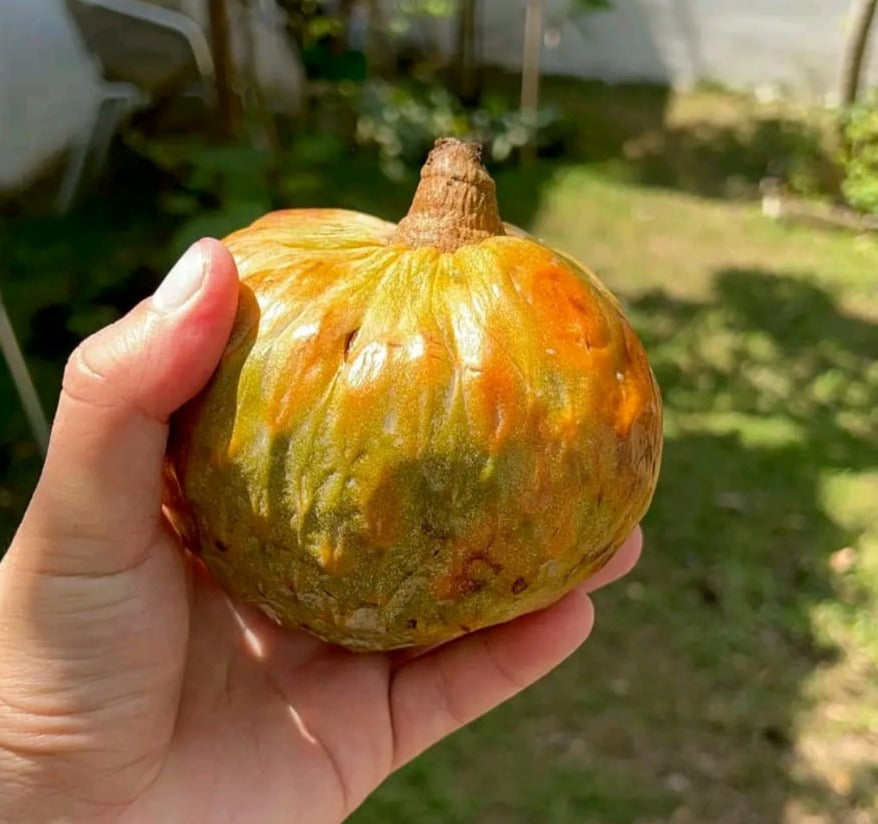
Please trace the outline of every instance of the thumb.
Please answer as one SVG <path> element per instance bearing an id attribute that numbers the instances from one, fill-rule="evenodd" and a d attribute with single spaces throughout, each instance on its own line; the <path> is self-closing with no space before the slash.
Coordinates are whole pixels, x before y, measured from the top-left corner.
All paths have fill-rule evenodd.
<path id="1" fill-rule="evenodd" d="M 34 539 L 23 542 L 46 557 L 31 560 L 60 574 L 108 574 L 135 565 L 146 552 L 161 525 L 161 471 L 170 415 L 203 387 L 217 365 L 229 336 L 237 305 L 238 279 L 232 255 L 218 241 L 204 240 L 194 245 L 178 262 L 154 294 L 119 321 L 88 338 L 74 352 L 67 365 L 44 470 L 21 529 Z"/>

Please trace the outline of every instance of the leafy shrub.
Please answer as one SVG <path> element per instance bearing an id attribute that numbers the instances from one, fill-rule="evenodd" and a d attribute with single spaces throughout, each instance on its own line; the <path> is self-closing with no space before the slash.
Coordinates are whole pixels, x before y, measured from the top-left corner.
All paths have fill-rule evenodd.
<path id="1" fill-rule="evenodd" d="M 395 83 L 377 80 L 368 82 L 362 87 L 357 102 L 357 142 L 377 148 L 382 169 L 391 179 L 400 179 L 407 170 L 418 168 L 435 139 L 444 135 L 476 139 L 486 148 L 487 161 L 500 165 L 509 160 L 516 151 L 528 145 L 546 149 L 563 141 L 568 128 L 555 107 L 542 107 L 534 117 L 522 112 L 503 97 L 488 98 L 478 109 L 466 109 L 454 94 L 442 86 L 429 82 Z"/>
<path id="2" fill-rule="evenodd" d="M 356 103 L 357 113 L 356 139 L 361 144 L 377 148 L 382 169 L 390 178 L 399 179 L 407 169 L 422 161 L 428 148 L 439 135 L 463 137 L 468 131 L 468 119 L 457 99 L 450 91 L 438 85 L 418 84 L 405 85 L 381 81 L 371 81 L 364 85 Z"/>
<path id="3" fill-rule="evenodd" d="M 842 157 L 843 177 L 841 186 L 843 195 L 849 204 L 862 212 L 878 214 L 878 95 L 873 94 L 867 99 L 849 108 L 843 115 L 842 128 L 843 144 Z"/>

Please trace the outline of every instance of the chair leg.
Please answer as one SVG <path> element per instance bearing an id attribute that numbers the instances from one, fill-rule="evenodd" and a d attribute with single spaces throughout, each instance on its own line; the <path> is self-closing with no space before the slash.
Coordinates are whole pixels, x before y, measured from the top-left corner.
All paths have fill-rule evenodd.
<path id="1" fill-rule="evenodd" d="M 97 176 L 102 170 L 112 141 L 129 100 L 121 97 L 113 97 L 105 100 L 102 104 L 102 110 L 97 120 L 92 145 L 92 171 Z"/>
<path id="2" fill-rule="evenodd" d="M 42 454 L 46 454 L 49 437 L 49 426 L 35 387 L 21 351 L 10 320 L 0 295 L 0 348 L 8 365 L 23 408 L 28 419 L 34 438 L 38 445 Z"/>
<path id="3" fill-rule="evenodd" d="M 99 127 L 104 101 L 100 100 L 96 107 L 87 129 L 73 144 L 69 161 L 56 201 L 56 210 L 60 213 L 66 213 L 73 203 L 82 183 L 96 133 Z"/>
<path id="4" fill-rule="evenodd" d="M 91 159 L 94 172 L 101 169 L 114 134 L 127 107 L 133 105 L 134 97 L 130 91 L 123 93 L 111 90 L 98 102 L 88 130 L 73 147 L 70 161 L 57 198 L 57 211 L 63 213 L 67 211 L 74 201 L 86 176 Z"/>
<path id="5" fill-rule="evenodd" d="M 90 149 L 91 133 L 78 139 L 71 149 L 71 153 L 68 163 L 56 200 L 56 211 L 63 214 L 68 211 L 75 198 L 80 186 Z"/>

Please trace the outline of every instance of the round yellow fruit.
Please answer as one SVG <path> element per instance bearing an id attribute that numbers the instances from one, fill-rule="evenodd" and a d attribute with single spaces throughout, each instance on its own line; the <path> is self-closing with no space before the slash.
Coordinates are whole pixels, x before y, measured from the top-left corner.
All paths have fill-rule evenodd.
<path id="1" fill-rule="evenodd" d="M 662 445 L 661 397 L 642 346 L 611 294 L 582 266 L 500 221 L 494 186 L 473 144 L 443 139 L 428 160 L 410 213 L 398 226 L 361 214 L 338 210 L 295 210 L 272 213 L 226 239 L 242 280 L 233 337 L 209 386 L 174 418 L 166 463 L 166 503 L 182 538 L 233 595 L 258 606 L 284 626 L 305 628 L 328 641 L 359 650 L 383 650 L 438 642 L 548 606 L 606 563 L 648 509 L 657 481 Z"/>

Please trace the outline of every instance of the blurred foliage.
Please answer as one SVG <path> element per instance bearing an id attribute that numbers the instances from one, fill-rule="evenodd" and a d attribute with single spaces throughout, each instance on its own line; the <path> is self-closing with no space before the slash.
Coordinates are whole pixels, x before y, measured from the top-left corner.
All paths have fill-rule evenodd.
<path id="1" fill-rule="evenodd" d="M 382 170 L 393 179 L 402 179 L 407 169 L 418 168 L 436 137 L 455 136 L 477 140 L 485 147 L 488 163 L 501 164 L 513 159 L 516 151 L 530 144 L 547 151 L 563 142 L 564 136 L 574 130 L 558 108 L 550 105 L 541 107 L 535 119 L 519 111 L 503 94 L 485 95 L 479 108 L 467 108 L 445 87 L 434 82 L 400 82 L 372 81 L 363 88 L 357 102 L 357 140 L 363 145 L 377 147 Z"/>
<path id="2" fill-rule="evenodd" d="M 534 145 L 542 152 L 559 151 L 571 129 L 562 112 L 553 105 L 543 106 L 535 113 L 524 114 L 517 109 L 517 95 L 483 92 L 479 71 L 478 92 L 468 96 L 448 82 L 460 66 L 446 66 L 441 70 L 416 42 L 405 38 L 417 19 L 465 15 L 467 5 L 459 0 L 396 0 L 391 3 L 358 3 L 354 0 L 342 0 L 329 4 L 313 0 L 286 0 L 280 3 L 288 15 L 290 33 L 298 44 L 310 83 L 324 81 L 317 109 L 333 108 L 333 116 L 324 118 L 324 125 L 337 133 L 338 123 L 352 123 L 358 144 L 377 149 L 380 166 L 390 179 L 401 180 L 408 169 L 417 168 L 437 136 L 452 135 L 479 140 L 487 149 L 487 157 L 496 164 L 512 160 L 523 147 Z M 370 72 L 369 60 L 375 57 L 375 38 L 370 49 L 366 44 L 370 37 L 361 32 L 366 41 L 354 47 L 349 36 L 354 8 L 365 9 L 380 32 L 382 66 L 396 62 L 396 71 Z M 586 11 L 610 8 L 611 0 L 572 0 L 567 11 L 572 16 Z M 463 37 L 463 16 L 458 22 L 458 38 Z"/>
<path id="3" fill-rule="evenodd" d="M 410 27 L 413 19 L 420 17 L 450 17 L 458 11 L 461 5 L 461 0 L 396 0 L 390 8 L 389 21 L 390 31 L 399 34 L 406 32 Z"/>
<path id="4" fill-rule="evenodd" d="M 325 39 L 344 38 L 355 3 L 350 0 L 341 0 L 328 4 L 319 0 L 275 0 L 287 17 L 287 27 L 296 42 L 306 47 Z M 394 0 L 390 3 L 378 2 L 370 4 L 372 12 L 378 12 L 386 34 L 396 38 L 410 31 L 413 20 L 420 18 L 450 18 L 457 10 L 460 4 L 459 0 Z M 584 0 L 591 3 L 595 0 Z"/>
<path id="5" fill-rule="evenodd" d="M 356 136 L 360 144 L 377 146 L 382 170 L 393 179 L 401 179 L 407 169 L 422 161 L 426 151 L 438 135 L 464 137 L 469 131 L 468 115 L 451 92 L 438 84 L 396 83 L 373 81 L 364 88 L 357 104 L 358 112 Z"/>
<path id="6" fill-rule="evenodd" d="M 842 143 L 841 162 L 843 170 L 842 191 L 847 202 L 855 208 L 865 213 L 878 214 L 878 93 L 874 92 L 866 98 L 851 106 L 842 116 Z"/>

